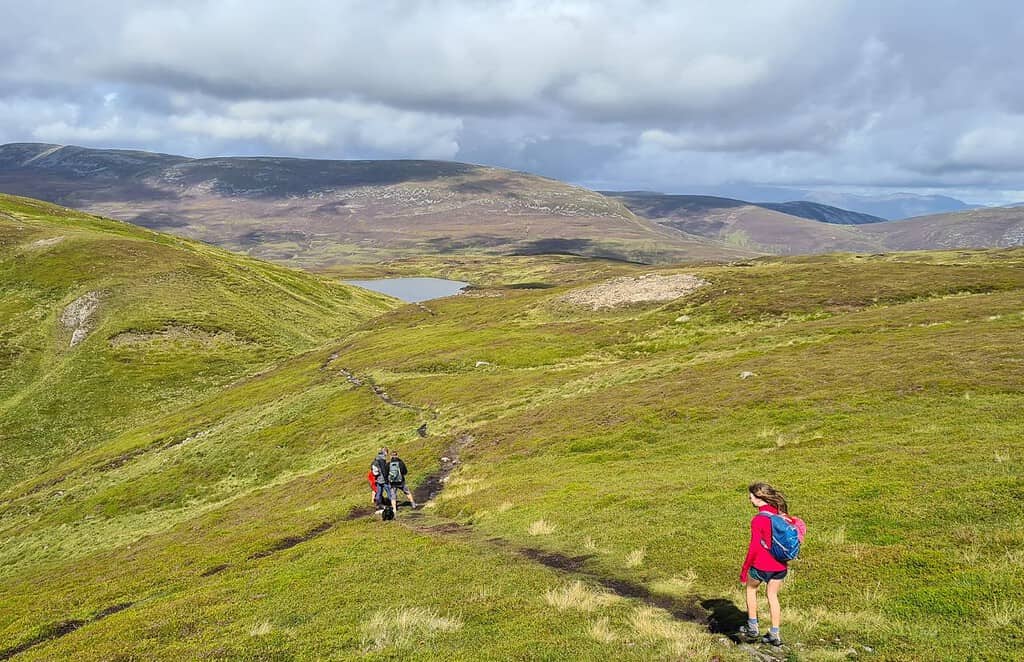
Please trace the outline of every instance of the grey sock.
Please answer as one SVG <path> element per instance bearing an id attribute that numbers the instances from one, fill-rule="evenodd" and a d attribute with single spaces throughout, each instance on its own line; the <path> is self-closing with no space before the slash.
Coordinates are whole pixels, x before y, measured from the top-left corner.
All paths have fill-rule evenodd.
<path id="1" fill-rule="evenodd" d="M 773 636 L 777 637 L 779 636 L 780 628 L 778 627 L 770 627 L 769 632 Z"/>
<path id="2" fill-rule="evenodd" d="M 747 618 L 747 625 L 748 629 L 757 630 L 758 628 L 758 618 Z"/>

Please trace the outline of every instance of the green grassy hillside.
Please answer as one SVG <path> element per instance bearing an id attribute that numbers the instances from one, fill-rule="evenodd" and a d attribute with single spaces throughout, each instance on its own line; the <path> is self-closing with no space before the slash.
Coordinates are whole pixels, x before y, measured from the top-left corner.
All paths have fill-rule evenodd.
<path id="1" fill-rule="evenodd" d="M 1011 659 L 1021 645 L 1022 433 L 1024 426 L 1024 250 L 759 260 L 735 266 L 662 269 L 653 274 L 695 273 L 708 283 L 681 299 L 594 309 L 571 303 L 575 291 L 614 276 L 643 276 L 651 270 L 564 258 L 503 260 L 467 295 L 394 309 L 362 326 L 321 332 L 326 308 L 313 306 L 265 317 L 263 336 L 250 325 L 200 327 L 263 340 L 264 354 L 223 350 L 235 374 L 208 373 L 205 343 L 163 336 L 144 341 L 177 346 L 172 383 L 191 394 L 161 407 L 161 360 L 119 361 L 117 335 L 166 325 L 112 322 L 142 307 L 154 280 L 129 278 L 138 303 L 103 319 L 75 348 L 56 326 L 62 307 L 89 290 L 121 291 L 95 280 L 68 286 L 33 318 L 4 301 L 3 332 L 42 338 L 34 362 L 7 360 L 24 386 L 11 388 L 0 413 L 3 459 L 9 471 L 0 516 L 0 657 L 102 659 L 757 659 Z M 723 637 L 742 617 L 738 578 L 751 513 L 744 487 L 756 479 L 778 484 L 809 527 L 807 543 L 783 594 L 785 650 L 751 650 Z M 95 356 L 62 376 L 63 389 L 116 391 L 123 365 L 134 366 L 130 391 L 88 438 L 53 450 L 69 409 L 50 410 L 33 376 L 60 370 L 77 353 Z M 441 493 L 421 511 L 401 510 L 394 524 L 367 515 L 366 467 L 381 442 L 400 447 L 420 488 L 454 465 Z M 12 274 L 28 244 L 58 234 L 54 210 L 7 199 L 3 266 Z M 256 277 L 325 288 L 270 301 L 327 305 L 336 289 L 299 275 L 164 238 L 148 239 Z M 3 281 L 36 293 L 60 270 L 52 267 Z M 227 325 L 230 307 L 175 307 L 176 315 L 202 310 Z M 9 240 L 31 217 L 48 230 Z M 82 232 L 124 227 L 94 219 Z"/>
<path id="2" fill-rule="evenodd" d="M 296 353 L 325 343 L 394 305 L 380 297 L 191 242 L 25 199 L 0 196 L 0 418 L 3 422 L 3 461 L 0 467 L 0 489 L 32 476 L 55 459 L 83 452 L 115 431 L 131 429 L 160 413 L 179 410 L 234 381 L 256 373 Z"/>

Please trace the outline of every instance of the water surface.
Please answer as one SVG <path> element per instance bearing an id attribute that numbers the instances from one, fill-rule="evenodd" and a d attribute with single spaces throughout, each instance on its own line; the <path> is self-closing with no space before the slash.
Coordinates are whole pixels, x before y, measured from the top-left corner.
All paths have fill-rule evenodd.
<path id="1" fill-rule="evenodd" d="M 389 295 L 411 303 L 420 302 L 456 294 L 469 285 L 469 283 L 444 279 L 419 277 L 415 278 L 394 278 L 367 280 L 346 280 L 345 283 Z"/>

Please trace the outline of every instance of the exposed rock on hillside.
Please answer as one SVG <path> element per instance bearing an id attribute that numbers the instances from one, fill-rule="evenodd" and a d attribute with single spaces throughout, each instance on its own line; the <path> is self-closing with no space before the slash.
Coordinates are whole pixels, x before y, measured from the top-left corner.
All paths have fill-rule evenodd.
<path id="1" fill-rule="evenodd" d="M 101 295 L 97 292 L 89 292 L 66 306 L 62 313 L 60 320 L 63 327 L 73 333 L 70 343 L 71 348 L 75 346 L 85 339 L 91 329 L 92 317 L 98 307 Z"/>
<path id="2" fill-rule="evenodd" d="M 620 277 L 601 284 L 573 291 L 564 296 L 562 300 L 571 304 L 589 307 L 595 310 L 633 303 L 667 301 L 678 299 L 708 284 L 705 280 L 690 274 L 664 275 L 649 274 L 639 277 Z"/>

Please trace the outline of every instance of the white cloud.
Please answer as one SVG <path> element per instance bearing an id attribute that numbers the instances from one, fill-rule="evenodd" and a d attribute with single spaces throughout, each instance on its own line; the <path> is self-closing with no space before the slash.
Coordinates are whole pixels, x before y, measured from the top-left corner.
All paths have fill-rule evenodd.
<path id="1" fill-rule="evenodd" d="M 893 4 L 878 0 L 668 1 L 412 0 L 276 2 L 265 0 L 183 0 L 173 5 L 152 0 L 43 4 L 0 1 L 0 137 L 9 140 L 33 139 L 203 154 L 260 152 L 341 158 L 382 157 L 472 158 L 577 180 L 591 179 L 676 190 L 689 184 L 735 181 L 1003 189 L 1024 178 L 1024 63 L 1016 45 L 1024 42 L 1024 24 L 1014 3 L 980 0 L 971 4 L 917 0 Z"/>

